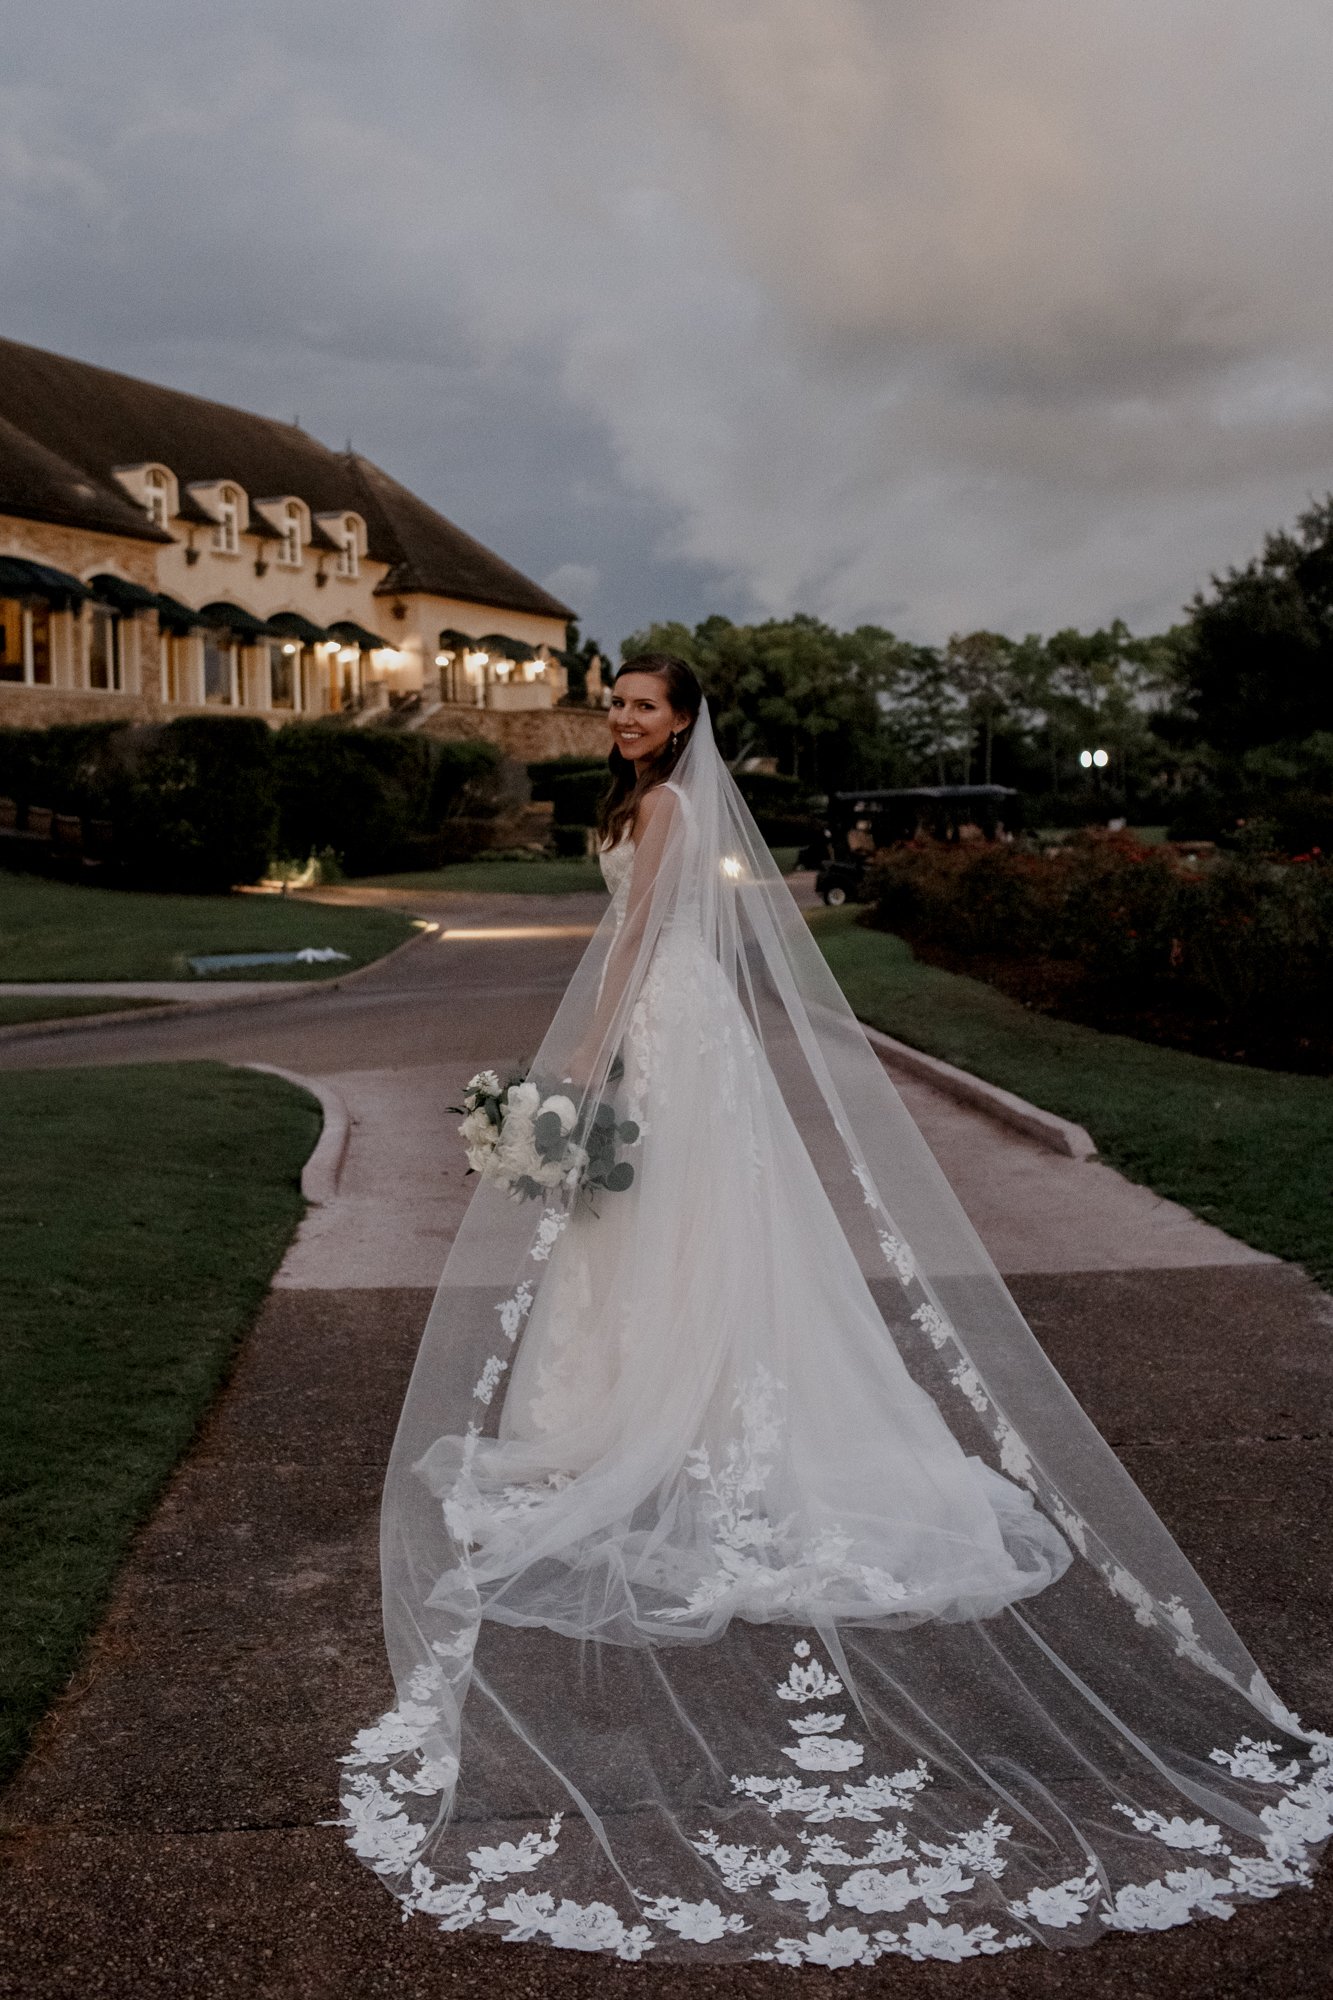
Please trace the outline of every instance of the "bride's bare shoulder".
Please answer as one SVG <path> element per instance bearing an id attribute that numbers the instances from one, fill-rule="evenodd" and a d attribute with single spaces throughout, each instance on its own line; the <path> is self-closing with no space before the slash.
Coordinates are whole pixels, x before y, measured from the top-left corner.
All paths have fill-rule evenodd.
<path id="1" fill-rule="evenodd" d="M 683 795 L 673 781 L 665 780 L 652 786 L 642 797 L 637 806 L 632 835 L 637 839 L 641 838 L 657 816 L 665 814 L 665 824 L 669 824 L 671 816 L 678 810 L 683 801 Z"/>

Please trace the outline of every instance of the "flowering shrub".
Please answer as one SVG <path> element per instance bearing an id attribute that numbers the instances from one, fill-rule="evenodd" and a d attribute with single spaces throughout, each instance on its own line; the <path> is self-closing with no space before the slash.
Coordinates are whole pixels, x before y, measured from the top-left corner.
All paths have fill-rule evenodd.
<path id="1" fill-rule="evenodd" d="M 1062 961 L 1073 976 L 1073 991 L 1087 1001 L 1184 1007 L 1224 1022 L 1238 1032 L 1326 1035 L 1333 1012 L 1333 868 L 1318 855 L 1287 863 L 1240 853 L 1193 865 L 1170 848 L 1144 846 L 1126 835 L 1082 835 L 1049 854 L 1016 846 L 947 845 L 919 840 L 881 853 L 870 870 L 868 922 L 962 959 Z"/>

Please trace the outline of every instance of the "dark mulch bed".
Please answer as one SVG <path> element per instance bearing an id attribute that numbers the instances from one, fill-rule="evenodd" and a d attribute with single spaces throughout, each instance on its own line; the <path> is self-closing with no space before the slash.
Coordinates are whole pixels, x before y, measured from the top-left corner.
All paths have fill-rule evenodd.
<path id="1" fill-rule="evenodd" d="M 1333 1075 L 1333 1024 L 1306 1024 L 1308 1033 L 1282 1023 L 1251 1022 L 1241 1025 L 1222 1018 L 1210 1008 L 1207 995 L 1166 1000 L 1159 994 L 1131 995 L 1099 988 L 1088 980 L 1081 964 L 1075 960 L 1014 958 L 988 954 L 964 954 L 931 940 L 908 935 L 907 941 L 921 962 L 986 982 L 1036 1012 L 1217 1060 L 1294 1073 Z"/>

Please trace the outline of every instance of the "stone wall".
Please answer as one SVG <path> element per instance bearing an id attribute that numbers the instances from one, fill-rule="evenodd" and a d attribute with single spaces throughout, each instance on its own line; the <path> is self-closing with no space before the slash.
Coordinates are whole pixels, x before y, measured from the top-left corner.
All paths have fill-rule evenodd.
<path id="1" fill-rule="evenodd" d="M 280 712 L 168 704 L 151 695 L 0 683 L 0 727 L 40 728 L 56 725 L 111 721 L 134 722 L 164 722 L 185 714 L 230 715 L 257 715 L 275 727 L 289 717 Z"/>
<path id="2" fill-rule="evenodd" d="M 563 756 L 607 756 L 611 746 L 605 710 L 569 707 L 508 711 L 490 710 L 469 705 L 443 704 L 423 721 L 420 732 L 443 740 L 480 739 L 495 743 L 505 754 L 523 763 Z"/>

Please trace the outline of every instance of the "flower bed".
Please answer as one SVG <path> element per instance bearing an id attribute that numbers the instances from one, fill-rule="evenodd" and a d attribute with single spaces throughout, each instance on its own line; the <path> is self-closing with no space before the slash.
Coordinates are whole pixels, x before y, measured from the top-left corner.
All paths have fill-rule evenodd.
<path id="1" fill-rule="evenodd" d="M 868 923 L 902 934 L 927 961 L 984 978 L 1034 1008 L 1095 1026 L 1231 1060 L 1320 1073 L 1333 1071 L 1333 866 L 1318 860 L 1293 862 L 1229 855 L 1195 865 L 1169 848 L 1143 846 L 1127 836 L 1093 833 L 1046 854 L 1027 847 L 914 842 L 882 852 L 870 869 Z"/>

